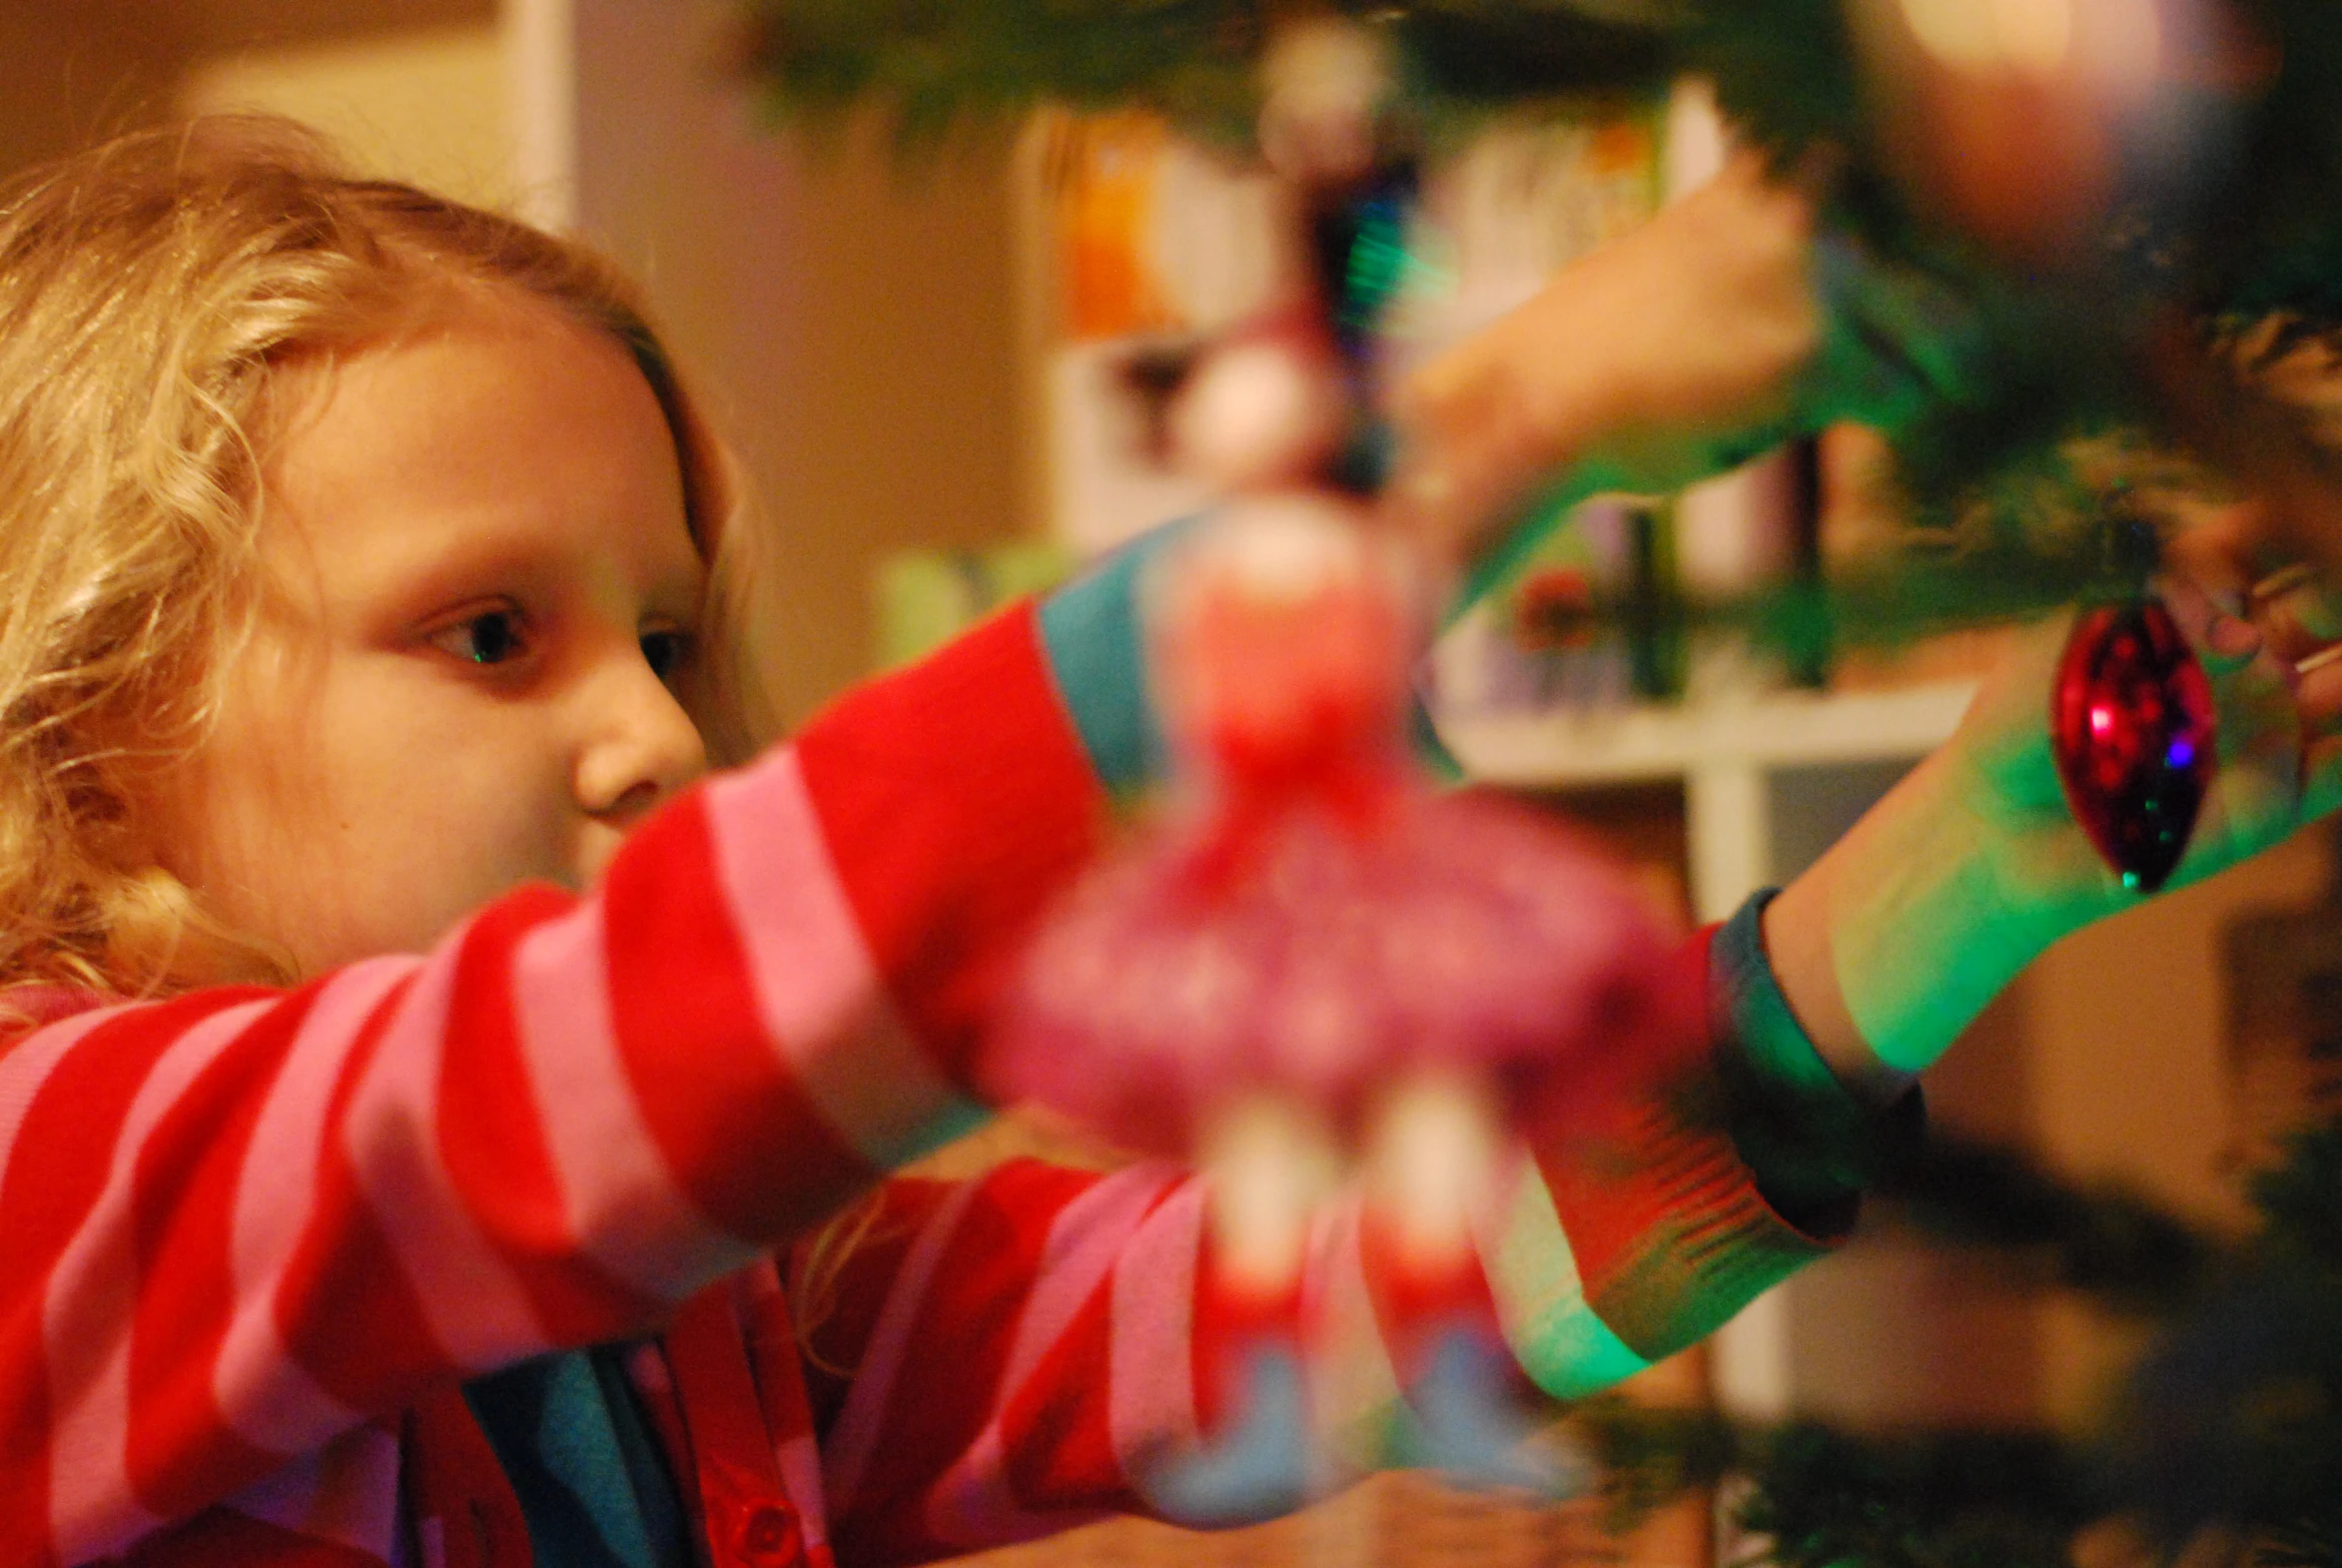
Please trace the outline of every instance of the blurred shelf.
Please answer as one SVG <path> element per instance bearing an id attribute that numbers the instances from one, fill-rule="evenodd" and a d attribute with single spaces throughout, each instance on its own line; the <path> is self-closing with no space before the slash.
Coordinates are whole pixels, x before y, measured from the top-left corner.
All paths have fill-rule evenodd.
<path id="1" fill-rule="evenodd" d="M 1678 704 L 1568 709 L 1492 717 L 1459 717 L 1440 720 L 1441 736 L 1474 779 L 1514 788 L 1556 788 L 1685 778 L 1714 768 L 1766 770 L 1915 759 L 1938 746 L 1956 726 L 1976 688 L 1972 681 L 1949 681 L 1898 689 L 1841 693 L 1768 692 L 1741 698 L 1694 699 Z"/>

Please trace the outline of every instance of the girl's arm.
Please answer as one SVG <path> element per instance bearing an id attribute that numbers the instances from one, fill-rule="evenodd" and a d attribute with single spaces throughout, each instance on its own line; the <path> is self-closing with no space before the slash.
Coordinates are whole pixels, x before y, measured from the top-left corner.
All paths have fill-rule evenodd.
<path id="1" fill-rule="evenodd" d="M 843 1562 L 898 1564 L 1004 1544 L 1115 1512 L 1151 1512 L 1145 1481 L 1153 1461 L 1195 1441 L 1215 1359 L 1200 1273 L 1210 1267 L 1200 1189 L 1183 1171 L 1151 1163 L 1103 1176 L 1018 1161 L 964 1183 L 898 1179 L 881 1188 L 843 1266 L 802 1257 L 795 1272 L 823 1448 L 832 1544 Z M 1847 1232 L 1855 1200 L 1829 1183 L 1860 1165 L 1859 1149 L 1908 1124 L 1910 1112 L 1870 1118 L 1821 1075 L 1796 1084 L 1796 1064 L 1821 1069 L 1773 991 L 1754 937 L 1755 905 L 1735 923 L 1685 944 L 1680 983 L 1707 991 L 1717 1096 L 1663 1074 L 1607 1110 L 1590 1138 L 1547 1139 L 1520 1160 L 1509 1205 L 1483 1241 L 1489 1299 L 1523 1365 L 1552 1393 L 1592 1393 L 1691 1342 Z M 1326 1449 L 1354 1473 L 1384 1463 L 1399 1379 L 1364 1268 L 1356 1212 L 1332 1213 L 1314 1235 L 1306 1292 L 1332 1371 L 1315 1389 L 1313 1413 Z M 1685 1118 L 1685 1105 L 1755 1096 L 1754 1114 L 1723 1123 Z M 1742 1143 L 1737 1127 L 1763 1120 L 1774 1136 Z"/>
<path id="2" fill-rule="evenodd" d="M 2061 616 L 2034 628 L 1980 691 L 1953 740 L 1909 775 L 1766 911 L 1763 934 L 1790 1006 L 1840 1079 L 1870 1104 L 1894 1098 L 2029 963 L 2065 934 L 2139 902 L 2110 873 L 2075 822 L 2058 780 L 2043 715 L 2068 622 Z M 2198 882 L 2275 844 L 2342 804 L 2342 683 L 2330 662 L 2303 674 L 2294 664 L 2317 645 L 2263 612 L 2269 629 L 2219 608 L 2188 580 L 2171 580 L 2164 594 L 2210 677 L 2218 709 L 2219 768 L 2171 887 Z"/>
<path id="3" fill-rule="evenodd" d="M 1056 694 L 1033 610 L 995 619 L 921 667 L 852 694 L 784 750 L 691 792 L 638 830 L 590 897 L 527 888 L 481 911 L 427 955 L 365 962 L 287 994 L 240 989 L 82 1012 L 21 1036 L 0 1057 L 0 1562 L 37 1564 L 104 1556 L 427 1390 L 539 1352 L 638 1332 L 706 1283 L 839 1208 L 883 1172 L 964 1127 L 971 1111 L 958 1086 L 975 1030 L 1038 908 L 1088 856 L 1105 801 Z"/>
<path id="4" fill-rule="evenodd" d="M 1686 947 L 1684 984 L 1704 986 L 1712 1034 L 1707 1093 L 1631 1093 L 1606 1109 L 1595 1142 L 1539 1142 L 1482 1252 L 1491 1299 L 1521 1365 L 1553 1394 L 1588 1394 L 1695 1340 L 1848 1231 L 1873 1161 L 1917 1131 L 1921 1107 L 1909 1081 L 2041 946 L 2126 900 L 2070 821 L 2047 754 L 2047 681 L 2059 634 L 2047 627 L 1980 700 L 1951 747 L 1921 768 L 1810 874 Z M 846 1373 L 823 1381 L 834 1537 L 843 1555 L 881 1564 L 994 1545 L 1110 1510 L 1142 1509 L 1149 1459 L 1195 1437 L 1201 1341 L 1195 1280 L 1207 1265 L 1199 1194 L 1173 1172 L 1146 1166 L 1103 1178 L 1015 1165 L 970 1184 L 896 1183 L 820 1315 L 815 1358 Z M 1736 174 L 1639 257 L 1655 269 L 1686 264 L 1686 227 L 1770 228 L 1753 271 L 1719 270 L 1701 308 L 1726 315 L 1744 299 L 1754 339 L 1679 376 L 1662 342 L 1632 397 L 1608 406 L 1564 351 L 1602 342 L 1604 315 L 1585 302 L 1644 286 L 1615 250 L 1589 296 L 1558 289 L 1527 315 L 1426 374 L 1417 404 L 1415 526 L 1476 517 L 1526 469 L 1599 450 L 1622 422 L 1745 424 L 1754 392 L 1813 352 L 1801 206 Z M 2342 702 L 2342 681 L 2298 681 L 2262 651 L 2257 633 L 2174 585 L 2174 604 L 2205 657 L 2221 704 L 2223 778 L 2182 876 L 2199 877 L 2263 848 L 2342 797 L 2342 740 L 2315 738 Z M 1054 640 L 1081 651 L 1057 666 L 1092 757 L 1118 785 L 1145 776 L 1154 739 L 1142 698 L 1126 558 L 1056 599 L 1044 614 Z M 1356 1223 L 1337 1219 L 1318 1236 L 1309 1287 L 1345 1371 L 1314 1409 L 1330 1447 L 1371 1464 L 1398 1384 L 1361 1268 Z M 1706 1101 L 1724 1115 L 1687 1121 L 1681 1108 Z M 1610 338 L 1646 324 L 1612 315 Z"/>
<path id="5" fill-rule="evenodd" d="M 1909 1082 L 2039 945 L 2127 900 L 2069 819 L 2046 754 L 2047 681 L 2059 630 L 2048 626 L 1982 696 L 1960 732 L 1804 878 L 1685 945 L 1679 984 L 1703 989 L 1711 1041 L 1692 1083 L 1655 1071 L 1599 1112 L 1589 1134 L 1535 1139 L 1481 1250 L 1489 1300 L 1522 1367 L 1551 1394 L 1571 1398 L 1596 1391 L 1693 1342 L 1848 1232 L 1873 1164 L 1919 1131 L 1920 1103 Z M 898 1182 L 888 1186 L 863 1244 L 814 1306 L 817 1379 L 835 1543 L 844 1557 L 889 1564 L 1004 1543 L 1109 1511 L 1146 1511 L 1150 1461 L 1196 1439 L 1213 1325 L 1198 1319 L 1198 1274 L 1210 1266 L 1195 1183 L 1159 1165 L 1101 1177 L 1023 1164 L 968 1183 Z M 2253 635 L 2178 587 L 2173 596 L 2204 654 L 2220 704 L 2225 771 L 2183 873 L 2198 878 L 2261 848 L 2342 796 L 2342 740 L 2307 740 L 2304 700 Z M 1325 1446 L 1358 1469 L 1386 1461 L 1387 1419 L 1400 1390 L 1351 1215 L 1334 1216 L 1314 1237 L 1307 1292 L 1337 1369 L 1312 1404 Z"/>

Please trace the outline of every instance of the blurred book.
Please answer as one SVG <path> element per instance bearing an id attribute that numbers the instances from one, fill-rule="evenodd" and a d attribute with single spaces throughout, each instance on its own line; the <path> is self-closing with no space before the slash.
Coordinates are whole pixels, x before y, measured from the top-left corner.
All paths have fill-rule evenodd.
<path id="1" fill-rule="evenodd" d="M 1069 117 L 1060 125 L 1047 162 L 1057 239 L 1061 338 L 1080 344 L 1156 334 L 1210 333 L 1241 321 L 1269 303 L 1284 279 L 1277 192 L 1267 175 L 1180 138 L 1164 120 L 1141 112 Z"/>
<path id="2" fill-rule="evenodd" d="M 1667 606 L 1679 600 L 1673 547 L 1674 505 L 1665 497 L 1597 496 L 1571 508 L 1513 571 L 1450 629 L 1435 648 L 1430 686 L 1434 708 L 1444 718 L 1509 716 L 1566 708 L 1606 707 L 1678 694 L 1684 670 L 1681 624 L 1669 625 Z"/>
<path id="3" fill-rule="evenodd" d="M 1155 525 L 1207 504 L 1210 490 L 1169 463 L 1162 418 L 1178 383 L 1165 371 L 1220 334 L 1294 298 L 1307 277 L 1287 193 L 1255 166 L 1183 139 L 1156 116 L 1126 113 L 1057 120 L 1040 163 L 1053 280 L 1052 337 L 1042 374 L 1052 531 L 1084 558 L 1102 554 Z M 1432 159 L 1407 245 L 1407 280 L 1392 308 L 1385 338 L 1395 370 L 1517 307 L 1584 251 L 1641 223 L 1657 210 L 1664 184 L 1664 106 L 1653 102 L 1593 107 L 1580 114 L 1500 123 Z"/>

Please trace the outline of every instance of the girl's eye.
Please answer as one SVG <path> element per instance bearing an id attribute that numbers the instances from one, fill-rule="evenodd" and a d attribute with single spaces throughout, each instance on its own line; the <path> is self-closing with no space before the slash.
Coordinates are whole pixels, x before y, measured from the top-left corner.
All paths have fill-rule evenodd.
<path id="1" fill-rule="evenodd" d="M 518 657 L 526 650 L 518 616 L 513 610 L 499 608 L 482 612 L 447 627 L 429 638 L 433 645 L 466 662 L 489 666 L 502 664 Z"/>
<path id="2" fill-rule="evenodd" d="M 690 653 L 692 644 L 689 634 L 679 630 L 665 629 L 646 632 L 640 636 L 639 645 L 644 658 L 655 675 L 664 683 L 672 680 Z"/>

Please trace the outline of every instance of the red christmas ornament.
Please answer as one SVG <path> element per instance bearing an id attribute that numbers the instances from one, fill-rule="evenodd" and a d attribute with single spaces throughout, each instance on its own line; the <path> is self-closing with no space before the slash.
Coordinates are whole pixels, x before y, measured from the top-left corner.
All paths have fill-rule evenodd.
<path id="1" fill-rule="evenodd" d="M 2127 888 L 2148 893 L 2163 885 L 2183 855 L 2215 768 L 2216 715 L 2210 683 L 2167 609 L 2152 598 L 2085 609 L 2076 621 L 2061 660 L 2052 695 L 2052 740 L 2057 766 L 2072 813 Z"/>

